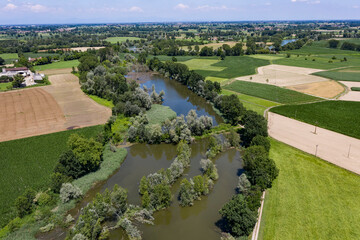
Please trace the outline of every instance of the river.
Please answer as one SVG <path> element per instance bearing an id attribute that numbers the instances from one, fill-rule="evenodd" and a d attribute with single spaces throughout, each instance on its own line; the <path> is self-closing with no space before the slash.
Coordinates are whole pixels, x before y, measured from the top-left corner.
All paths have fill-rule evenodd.
<path id="1" fill-rule="evenodd" d="M 213 161 L 217 166 L 219 175 L 219 179 L 215 182 L 215 186 L 208 196 L 204 196 L 201 200 L 195 202 L 193 206 L 184 208 L 180 207 L 177 199 L 181 178 L 172 186 L 173 200 L 171 205 L 168 209 L 159 211 L 154 214 L 155 220 L 153 225 L 140 225 L 139 228 L 142 233 L 143 239 L 149 240 L 188 239 L 220 239 L 220 229 L 216 226 L 216 222 L 220 219 L 219 210 L 231 197 L 235 193 L 238 177 L 242 170 L 242 163 L 239 152 L 234 149 L 230 149 L 218 155 Z M 156 172 L 162 168 L 168 168 L 176 156 L 176 145 L 168 144 L 148 145 L 150 144 L 136 144 L 127 148 L 128 154 L 120 169 L 107 180 L 98 184 L 88 192 L 83 200 L 78 204 L 76 208 L 70 211 L 73 216 L 78 214 L 80 209 L 88 203 L 94 196 L 98 192 L 103 192 L 106 188 L 111 189 L 116 184 L 128 190 L 128 202 L 134 204 L 140 204 L 141 200 L 138 191 L 138 187 L 141 177 Z M 196 109 L 198 115 L 206 115 L 212 117 L 215 124 L 223 122 L 221 117 L 217 115 L 210 104 L 200 97 L 193 93 L 184 86 L 172 80 L 163 78 L 159 75 L 147 74 L 137 75 L 136 78 L 149 88 L 154 84 L 157 91 L 165 90 L 165 96 L 164 105 L 171 107 L 178 115 L 182 114 L 186 115 L 189 110 Z M 208 139 L 202 139 L 194 142 L 190 145 L 192 150 L 191 159 L 191 166 L 185 172 L 183 176 L 188 179 L 197 175 L 201 174 L 200 167 L 200 160 L 205 157 L 208 145 Z M 118 229 L 111 232 L 111 239 L 127 239 L 122 229 Z M 43 237 L 40 239 L 54 239 L 52 237 L 60 235 L 58 230 L 56 234 L 49 234 L 48 237 Z"/>

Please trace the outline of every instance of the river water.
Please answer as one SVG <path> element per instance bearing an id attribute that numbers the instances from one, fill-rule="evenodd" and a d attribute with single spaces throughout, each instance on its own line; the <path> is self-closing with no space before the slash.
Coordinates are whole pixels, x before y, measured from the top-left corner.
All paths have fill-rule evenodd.
<path id="1" fill-rule="evenodd" d="M 230 149 L 218 155 L 213 161 L 217 166 L 219 175 L 219 179 L 215 182 L 215 186 L 208 196 L 204 196 L 201 200 L 195 202 L 193 206 L 184 208 L 180 207 L 177 199 L 181 178 L 172 186 L 173 200 L 171 205 L 168 209 L 159 211 L 154 214 L 155 220 L 153 225 L 142 225 L 138 226 L 142 233 L 143 239 L 147 240 L 190 239 L 220 239 L 220 230 L 215 223 L 220 219 L 219 210 L 231 197 L 235 193 L 238 177 L 242 170 L 242 163 L 239 152 L 234 149 Z M 147 144 L 136 144 L 127 148 L 128 154 L 120 169 L 104 182 L 99 183 L 87 193 L 84 199 L 78 204 L 76 208 L 70 211 L 73 216 L 77 216 L 80 209 L 90 202 L 97 192 L 103 192 L 106 188 L 111 189 L 116 184 L 128 190 L 128 202 L 134 204 L 140 204 L 141 200 L 138 192 L 138 188 L 141 177 L 156 172 L 162 168 L 168 168 L 176 156 L 176 145 L 168 144 L 149 145 Z M 154 84 L 156 88 L 157 92 L 164 90 L 166 95 L 164 105 L 169 106 L 178 114 L 185 114 L 192 109 L 196 109 L 199 116 L 204 115 L 211 116 L 215 123 L 222 123 L 222 118 L 216 114 L 211 105 L 182 85 L 172 80 L 165 79 L 158 75 L 151 75 L 147 74 L 141 76 L 146 80 L 141 83 L 150 88 Z M 190 178 L 200 174 L 200 160 L 205 157 L 208 145 L 208 139 L 203 139 L 193 142 L 190 146 L 192 150 L 190 168 L 186 169 L 182 178 Z M 111 232 L 111 239 L 128 239 L 121 228 Z M 58 232 L 41 237 L 41 239 L 62 239 L 66 234 L 59 234 L 63 231 Z"/>

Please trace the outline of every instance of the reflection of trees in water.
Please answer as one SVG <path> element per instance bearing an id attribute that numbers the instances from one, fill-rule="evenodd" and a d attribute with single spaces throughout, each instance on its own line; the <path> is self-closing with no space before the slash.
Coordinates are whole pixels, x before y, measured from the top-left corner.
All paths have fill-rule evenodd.
<path id="1" fill-rule="evenodd" d="M 143 159 L 147 158 L 152 157 L 156 160 L 161 160 L 164 154 L 167 160 L 174 158 L 176 154 L 176 146 L 171 144 L 158 144 L 154 145 L 146 144 L 135 144 L 129 148 L 129 153 L 132 157 L 136 157 L 138 156 L 142 158 Z"/>

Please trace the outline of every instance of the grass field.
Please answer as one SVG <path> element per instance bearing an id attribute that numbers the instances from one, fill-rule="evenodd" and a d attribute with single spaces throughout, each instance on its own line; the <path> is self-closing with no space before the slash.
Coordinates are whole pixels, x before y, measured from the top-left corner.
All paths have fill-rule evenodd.
<path id="1" fill-rule="evenodd" d="M 54 69 L 62 69 L 76 67 L 79 65 L 79 61 L 77 60 L 72 60 L 70 61 L 62 61 L 56 62 L 49 64 L 37 66 L 36 66 L 33 68 L 37 71 L 49 70 Z"/>
<path id="2" fill-rule="evenodd" d="M 55 166 L 61 153 L 66 149 L 66 143 L 70 134 L 77 133 L 89 137 L 95 137 L 102 128 L 102 125 L 80 129 L 61 132 L 33 137 L 0 143 L 1 160 L 0 179 L 0 228 L 10 219 L 14 217 L 14 209 L 13 204 L 18 195 L 23 193 L 26 188 L 30 188 L 38 189 L 49 185 L 49 177 Z"/>
<path id="3" fill-rule="evenodd" d="M 213 71 L 217 72 L 222 71 L 226 69 L 226 67 L 222 67 L 214 66 L 222 60 L 214 59 L 208 59 L 204 58 L 202 59 L 198 58 L 196 59 L 192 59 L 184 62 L 184 64 L 188 66 L 190 70 L 198 70 L 209 71 Z"/>
<path id="4" fill-rule="evenodd" d="M 317 72 L 313 74 L 315 75 L 327 78 L 334 80 L 341 81 L 353 81 L 360 82 L 360 71 L 358 67 L 353 68 L 349 67 L 351 68 L 346 68 L 337 70 L 329 71 Z"/>
<path id="5" fill-rule="evenodd" d="M 360 102 L 340 101 L 325 101 L 323 102 L 313 103 L 309 104 L 297 105 L 280 106 L 272 109 L 270 111 L 278 114 L 311 124 L 356 138 L 360 139 L 360 124 L 358 124 L 360 121 L 360 116 L 359 112 L 360 108 Z"/>
<path id="6" fill-rule="evenodd" d="M 0 57 L 5 60 L 5 63 L 8 64 L 12 63 L 14 60 L 18 59 L 18 54 L 16 53 L 3 53 L 5 54 L 0 54 Z"/>
<path id="7" fill-rule="evenodd" d="M 223 89 L 222 92 L 223 95 L 228 95 L 235 94 L 237 95 L 239 99 L 247 110 L 251 110 L 256 112 L 261 115 L 263 115 L 265 110 L 270 107 L 281 105 L 278 103 L 259 98 L 231 91 Z"/>
<path id="8" fill-rule="evenodd" d="M 351 91 L 360 91 L 360 87 L 353 87 L 352 86 Z"/>
<path id="9" fill-rule="evenodd" d="M 166 120 L 167 119 L 172 119 L 176 117 L 177 115 L 170 107 L 156 104 L 153 104 L 150 110 L 146 112 L 147 117 L 149 121 L 149 124 L 160 124 Z"/>
<path id="10" fill-rule="evenodd" d="M 24 53 L 24 55 L 27 59 L 28 57 L 35 58 L 41 57 L 54 56 L 59 56 L 59 54 L 53 53 L 45 53 L 39 52 L 41 53 L 34 53 L 30 52 L 28 53 Z"/>
<path id="11" fill-rule="evenodd" d="M 125 42 L 127 40 L 131 41 L 136 40 L 141 40 L 141 38 L 135 37 L 110 37 L 104 40 L 113 44 L 117 43 L 118 42 Z"/>
<path id="12" fill-rule="evenodd" d="M 360 176 L 347 171 L 301 151 L 279 142 L 271 139 L 271 145 L 270 156 L 275 162 L 280 171 L 277 179 L 275 180 L 271 189 L 267 190 L 260 230 L 259 239 L 268 240 L 276 239 L 279 240 L 316 239 L 320 240 L 337 239 L 360 239 L 360 229 L 356 226 L 360 219 L 360 209 L 358 206 L 358 200 L 360 196 Z"/>
<path id="13" fill-rule="evenodd" d="M 9 86 L 12 86 L 12 83 L 10 82 L 6 83 L 0 83 L 0 91 L 4 91 L 7 90 L 8 85 Z"/>
<path id="14" fill-rule="evenodd" d="M 235 81 L 230 84 L 223 87 L 225 89 L 244 94 L 260 98 L 279 103 L 286 104 L 299 103 L 303 103 L 315 101 L 320 100 L 319 98 L 308 95 L 302 93 L 287 89 L 271 85 L 250 82 L 240 81 Z"/>
<path id="15" fill-rule="evenodd" d="M 112 109 L 114 106 L 113 102 L 106 99 L 101 98 L 95 95 L 88 95 L 89 97 L 99 104 Z"/>

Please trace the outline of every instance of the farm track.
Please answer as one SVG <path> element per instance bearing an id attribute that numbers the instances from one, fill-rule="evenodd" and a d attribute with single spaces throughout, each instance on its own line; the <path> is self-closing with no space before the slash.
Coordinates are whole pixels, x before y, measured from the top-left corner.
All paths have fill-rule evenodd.
<path id="1" fill-rule="evenodd" d="M 111 110 L 98 104 L 86 96 L 81 90 L 78 82 L 78 78 L 67 71 L 67 74 L 50 75 L 49 79 L 52 85 L 41 87 L 12 91 L 0 93 L 0 127 L 0 142 L 40 135 L 71 129 L 103 124 L 106 122 L 111 115 Z"/>
<path id="2" fill-rule="evenodd" d="M 268 115 L 268 127 L 269 135 L 275 139 L 294 147 L 323 159 L 333 164 L 358 174 L 360 174 L 360 140 L 355 138 L 350 137 L 328 130 L 321 128 L 276 114 L 269 112 Z"/>

